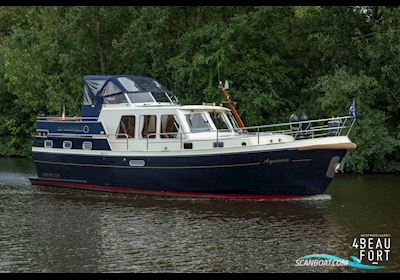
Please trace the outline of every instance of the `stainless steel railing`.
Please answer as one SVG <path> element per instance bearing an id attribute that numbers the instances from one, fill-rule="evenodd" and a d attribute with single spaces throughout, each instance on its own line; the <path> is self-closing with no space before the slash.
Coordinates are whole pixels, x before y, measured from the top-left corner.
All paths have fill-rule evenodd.
<path id="1" fill-rule="evenodd" d="M 356 118 L 349 116 L 343 117 L 335 117 L 323 119 L 312 120 L 293 122 L 257 126 L 245 127 L 246 128 L 226 129 L 208 130 L 204 132 L 215 132 L 215 138 L 201 139 L 194 139 L 190 142 L 207 141 L 215 140 L 217 144 L 216 147 L 218 147 L 218 143 L 222 132 L 231 132 L 230 136 L 223 135 L 223 140 L 243 137 L 245 138 L 257 136 L 257 145 L 260 145 L 260 135 L 275 134 L 292 135 L 295 140 L 322 137 L 340 136 L 344 135 L 348 136 L 355 122 Z M 157 139 L 157 136 L 166 135 L 179 135 L 180 146 L 181 150 L 183 146 L 183 136 L 194 133 L 192 132 L 156 133 L 151 133 L 146 136 L 146 149 L 149 151 L 149 139 Z M 165 143 L 165 141 L 161 141 L 151 140 L 150 143 L 154 144 L 157 143 Z M 290 128 L 282 129 L 276 129 L 282 127 L 289 127 Z"/>

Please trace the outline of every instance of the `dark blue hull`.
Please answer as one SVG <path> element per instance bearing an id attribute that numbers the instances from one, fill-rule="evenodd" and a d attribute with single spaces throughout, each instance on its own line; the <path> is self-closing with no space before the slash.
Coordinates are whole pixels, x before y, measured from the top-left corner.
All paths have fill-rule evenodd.
<path id="1" fill-rule="evenodd" d="M 334 164 L 341 160 L 347 150 L 315 150 L 307 151 L 285 150 L 283 151 L 272 151 L 239 153 L 219 155 L 130 157 L 114 156 L 88 156 L 33 152 L 33 158 L 36 166 L 38 177 L 31 179 L 32 184 L 47 185 L 105 190 L 156 194 L 202 196 L 260 198 L 309 196 L 324 193 L 333 177 L 332 169 Z M 141 160 L 145 166 L 135 167 L 129 165 L 129 160 Z"/>

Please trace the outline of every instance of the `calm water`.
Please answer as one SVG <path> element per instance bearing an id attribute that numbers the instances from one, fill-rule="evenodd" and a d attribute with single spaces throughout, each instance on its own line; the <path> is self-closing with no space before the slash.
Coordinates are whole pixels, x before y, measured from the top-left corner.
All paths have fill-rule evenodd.
<path id="1" fill-rule="evenodd" d="M 238 200 L 170 198 L 129 194 L 129 195 L 74 190 L 56 189 L 31 186 L 27 177 L 36 174 L 32 161 L 24 159 L 0 159 L 0 272 L 331 272 L 370 272 L 362 269 L 329 267 L 295 267 L 295 260 L 307 254 L 320 253 L 335 255 L 347 259 L 359 252 L 351 246 L 354 238 L 366 233 L 386 233 L 391 235 L 391 249 L 388 262 L 381 263 L 385 268 L 374 272 L 400 271 L 400 176 L 390 175 L 373 175 L 363 176 L 337 175 L 329 188 L 328 194 L 300 200 L 274 201 L 254 201 Z"/>

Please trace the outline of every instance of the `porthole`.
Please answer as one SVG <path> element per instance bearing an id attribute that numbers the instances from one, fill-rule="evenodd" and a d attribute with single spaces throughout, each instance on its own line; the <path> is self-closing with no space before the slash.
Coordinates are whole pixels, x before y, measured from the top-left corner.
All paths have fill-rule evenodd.
<path id="1" fill-rule="evenodd" d="M 70 141 L 63 141 L 63 148 L 66 149 L 71 149 L 72 147 L 72 142 Z"/>
<path id="2" fill-rule="evenodd" d="M 52 148 L 53 146 L 53 141 L 51 140 L 45 140 L 44 143 L 44 147 L 47 148 Z"/>
<path id="3" fill-rule="evenodd" d="M 246 142 L 242 142 L 241 144 L 242 146 L 246 146 L 248 144 Z"/>
<path id="4" fill-rule="evenodd" d="M 274 140 L 270 139 L 270 143 L 273 143 L 273 141 Z"/>
<path id="5" fill-rule="evenodd" d="M 82 145 L 82 149 L 87 150 L 91 150 L 92 148 L 92 142 L 88 141 L 84 141 Z"/>

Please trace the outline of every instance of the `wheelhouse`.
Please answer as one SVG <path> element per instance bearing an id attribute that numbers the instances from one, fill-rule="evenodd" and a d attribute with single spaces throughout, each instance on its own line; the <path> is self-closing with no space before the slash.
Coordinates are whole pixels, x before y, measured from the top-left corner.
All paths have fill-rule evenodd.
<path id="1" fill-rule="evenodd" d="M 146 148 L 149 142 L 159 141 L 161 146 L 164 143 L 170 144 L 174 142 L 178 145 L 180 140 L 209 139 L 214 137 L 215 131 L 219 130 L 220 136 L 237 134 L 238 128 L 237 124 L 232 121 L 232 117 L 228 109 L 220 106 L 207 106 L 203 105 L 191 106 L 143 106 L 139 107 L 135 106 L 122 107 L 116 104 L 104 106 L 99 116 L 103 123 L 112 144 L 115 149 L 123 149 L 127 145 L 138 148 Z"/>

